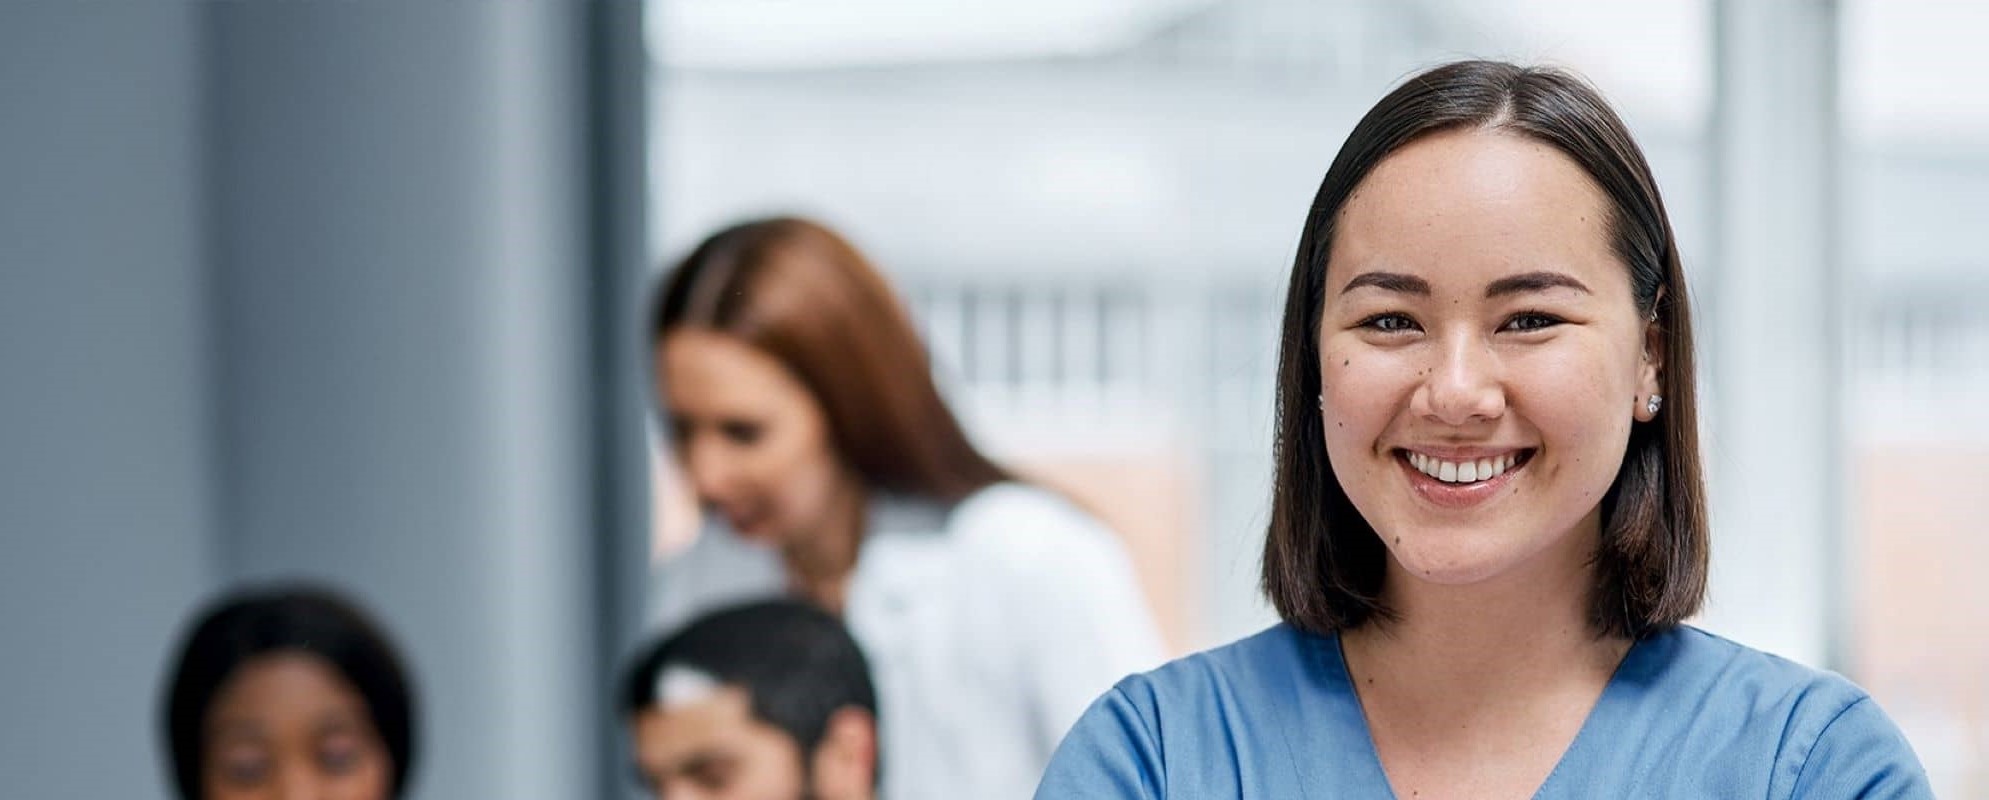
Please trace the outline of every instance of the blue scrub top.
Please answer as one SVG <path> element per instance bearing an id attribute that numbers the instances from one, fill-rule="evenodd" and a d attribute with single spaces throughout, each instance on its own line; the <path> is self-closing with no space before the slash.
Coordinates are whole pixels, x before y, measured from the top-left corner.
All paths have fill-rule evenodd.
<path id="1" fill-rule="evenodd" d="M 1932 798 L 1926 775 L 1904 737 L 1867 694 L 1845 679 L 1751 649 L 1688 626 L 1676 626 L 1635 642 L 1567 751 L 1535 796 L 1548 798 Z M 1338 636 L 1318 636 L 1283 623 L 1244 640 L 1125 679 L 1091 706 L 1058 747 L 1035 796 L 1043 798 L 1393 798 L 1349 677 Z"/>

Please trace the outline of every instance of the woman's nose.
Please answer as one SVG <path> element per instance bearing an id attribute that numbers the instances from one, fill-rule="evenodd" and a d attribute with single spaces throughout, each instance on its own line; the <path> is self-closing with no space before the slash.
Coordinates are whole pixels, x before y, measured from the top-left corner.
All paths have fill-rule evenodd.
<path id="1" fill-rule="evenodd" d="M 690 479 L 690 483 L 699 501 L 710 501 L 722 497 L 732 481 L 732 475 L 736 467 L 733 454 L 712 436 L 697 434 L 683 445 L 684 468 Z"/>
<path id="2" fill-rule="evenodd" d="M 1417 394 L 1416 411 L 1429 418 L 1453 426 L 1462 426 L 1477 421 L 1493 420 L 1501 417 L 1507 405 L 1497 357 L 1488 345 L 1474 338 L 1458 337 L 1455 341 L 1445 343 L 1427 370 Z"/>

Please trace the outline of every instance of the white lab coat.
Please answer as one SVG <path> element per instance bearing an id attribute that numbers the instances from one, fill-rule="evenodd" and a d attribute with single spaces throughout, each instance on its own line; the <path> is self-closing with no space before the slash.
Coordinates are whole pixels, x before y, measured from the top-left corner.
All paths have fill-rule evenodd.
<path id="1" fill-rule="evenodd" d="M 846 596 L 846 621 L 867 655 L 878 692 L 884 797 L 890 800 L 1027 798 L 1032 793 L 1055 746 L 1088 705 L 1123 676 L 1157 667 L 1164 652 L 1124 549 L 1111 531 L 1051 492 L 1007 482 L 981 490 L 948 512 L 934 503 L 885 496 L 870 503 L 868 528 Z M 785 576 L 774 553 L 709 526 L 694 545 L 659 568 L 651 614 L 659 630 L 673 628 L 704 609 L 785 592 Z"/>

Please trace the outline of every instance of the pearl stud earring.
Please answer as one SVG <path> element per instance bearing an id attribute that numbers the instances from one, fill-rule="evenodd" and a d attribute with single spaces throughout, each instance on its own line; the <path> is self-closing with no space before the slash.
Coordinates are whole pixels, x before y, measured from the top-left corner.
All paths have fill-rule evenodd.
<path id="1" fill-rule="evenodd" d="M 1651 394 L 1645 406 L 1647 412 L 1654 415 L 1659 411 L 1662 403 L 1662 399 L 1659 395 Z"/>

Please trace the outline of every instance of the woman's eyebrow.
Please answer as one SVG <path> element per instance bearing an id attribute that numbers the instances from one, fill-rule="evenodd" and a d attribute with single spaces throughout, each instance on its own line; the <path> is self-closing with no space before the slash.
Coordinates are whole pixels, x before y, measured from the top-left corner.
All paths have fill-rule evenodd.
<path id="1" fill-rule="evenodd" d="M 1540 292 L 1553 288 L 1571 288 L 1587 294 L 1592 294 L 1588 287 L 1577 279 L 1563 273 L 1548 271 L 1537 271 L 1505 277 L 1494 281 L 1487 286 L 1485 297 L 1491 299 L 1510 295 Z"/>
<path id="2" fill-rule="evenodd" d="M 250 739 L 263 737 L 263 726 L 255 720 L 243 719 L 225 719 L 217 721 L 209 726 L 209 735 L 217 739 Z"/>
<path id="3" fill-rule="evenodd" d="M 1422 278 L 1406 274 L 1376 271 L 1370 271 L 1359 275 L 1350 280 L 1341 290 L 1342 295 L 1360 287 L 1371 287 L 1393 292 L 1426 296 L 1431 294 L 1430 284 Z"/>
<path id="4" fill-rule="evenodd" d="M 361 730 L 358 720 L 354 718 L 352 714 L 341 709 L 327 711 L 321 714 L 314 722 L 314 732 L 320 735 L 354 732 Z"/>

